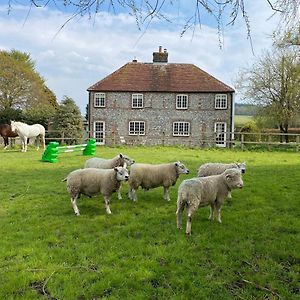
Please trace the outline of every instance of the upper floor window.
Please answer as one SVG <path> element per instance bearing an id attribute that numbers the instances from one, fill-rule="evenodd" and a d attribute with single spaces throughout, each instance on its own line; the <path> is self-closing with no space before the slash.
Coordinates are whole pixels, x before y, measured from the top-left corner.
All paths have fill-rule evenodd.
<path id="1" fill-rule="evenodd" d="M 143 108 L 143 94 L 132 94 L 132 108 Z"/>
<path id="2" fill-rule="evenodd" d="M 227 94 L 216 94 L 215 97 L 215 109 L 227 109 Z"/>
<path id="3" fill-rule="evenodd" d="M 105 93 L 95 93 L 94 96 L 94 107 L 105 107 Z"/>
<path id="4" fill-rule="evenodd" d="M 145 135 L 145 122 L 143 121 L 130 121 L 129 124 L 129 135 Z"/>
<path id="5" fill-rule="evenodd" d="M 188 97 L 189 96 L 185 95 L 180 94 L 182 95 L 177 95 L 176 98 L 176 109 L 187 109 L 188 107 Z"/>
<path id="6" fill-rule="evenodd" d="M 184 122 L 178 121 L 180 122 L 173 122 L 173 136 L 189 136 L 190 132 L 190 123 L 188 122 Z"/>

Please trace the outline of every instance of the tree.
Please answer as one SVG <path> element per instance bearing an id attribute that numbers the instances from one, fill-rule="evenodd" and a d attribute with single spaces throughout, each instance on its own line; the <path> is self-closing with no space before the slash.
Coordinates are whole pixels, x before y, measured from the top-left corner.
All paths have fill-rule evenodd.
<path id="1" fill-rule="evenodd" d="M 243 98 L 260 106 L 259 114 L 275 121 L 282 133 L 288 133 L 289 126 L 299 111 L 300 103 L 300 91 L 299 87 L 300 83 L 299 64 L 299 58 L 296 52 L 287 49 L 275 49 L 273 53 L 268 51 L 259 58 L 256 64 L 255 64 L 250 68 L 242 71 L 237 85 L 243 95 Z M 285 135 L 286 142 L 288 142 L 288 135 Z"/>
<path id="2" fill-rule="evenodd" d="M 73 99 L 65 95 L 64 98 L 58 108 L 56 114 L 54 118 L 53 127 L 54 129 L 64 133 L 64 138 L 66 138 L 67 145 L 68 144 L 76 143 L 83 138 L 83 125 L 82 118 L 79 107 L 76 104 Z"/>
<path id="3" fill-rule="evenodd" d="M 44 80 L 35 70 L 35 65 L 28 53 L 24 53 L 16 50 L 9 51 L 0 51 L 0 109 L 6 110 L 11 109 L 19 109 L 23 111 L 35 107 L 42 105 L 48 105 L 54 107 L 57 105 L 56 96 L 45 84 Z"/>
<path id="4" fill-rule="evenodd" d="M 27 0 L 26 2 L 30 5 L 30 9 L 34 7 L 43 7 L 53 5 L 62 10 L 66 9 L 73 14 L 62 26 L 78 16 L 90 15 L 109 10 L 126 12 L 135 17 L 137 26 L 140 30 L 143 25 L 146 29 L 154 19 L 163 19 L 170 23 L 167 10 L 176 5 L 180 8 L 180 0 L 158 0 L 154 1 L 134 0 L 75 0 L 71 1 L 61 0 Z M 251 5 L 251 0 L 213 0 L 209 1 L 205 0 L 192 0 L 190 5 L 194 8 L 191 15 L 187 16 L 181 35 L 190 28 L 194 28 L 197 25 L 201 25 L 201 19 L 204 14 L 209 14 L 215 21 L 218 27 L 219 31 L 222 31 L 223 24 L 233 25 L 240 14 L 244 20 L 247 28 L 248 37 L 250 34 L 250 22 L 246 7 L 247 4 Z M 300 0 L 263 0 L 267 2 L 270 8 L 270 14 L 280 14 L 281 18 L 281 26 L 284 21 L 286 26 L 291 26 L 295 22 L 299 23 L 299 14 Z M 13 2 L 8 0 L 9 12 L 13 9 Z"/>

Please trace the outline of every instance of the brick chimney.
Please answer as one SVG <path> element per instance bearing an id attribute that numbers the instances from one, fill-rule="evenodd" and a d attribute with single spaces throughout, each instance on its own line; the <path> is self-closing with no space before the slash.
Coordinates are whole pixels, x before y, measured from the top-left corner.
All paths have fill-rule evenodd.
<path id="1" fill-rule="evenodd" d="M 159 46 L 159 51 L 157 52 L 153 52 L 153 63 L 168 63 L 168 54 L 167 49 L 164 49 L 164 51 L 162 51 L 162 46 Z"/>

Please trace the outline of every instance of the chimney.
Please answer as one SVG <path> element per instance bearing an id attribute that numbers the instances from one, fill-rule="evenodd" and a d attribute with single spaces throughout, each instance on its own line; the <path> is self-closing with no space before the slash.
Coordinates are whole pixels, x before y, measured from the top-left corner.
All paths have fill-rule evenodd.
<path id="1" fill-rule="evenodd" d="M 159 51 L 157 52 L 153 52 L 153 63 L 168 63 L 168 54 L 167 49 L 164 49 L 164 51 L 162 51 L 162 46 L 159 46 Z"/>

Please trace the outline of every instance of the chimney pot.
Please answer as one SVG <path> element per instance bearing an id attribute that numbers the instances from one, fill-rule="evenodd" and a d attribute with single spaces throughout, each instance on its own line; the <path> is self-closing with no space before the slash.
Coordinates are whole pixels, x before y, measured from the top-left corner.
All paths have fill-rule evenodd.
<path id="1" fill-rule="evenodd" d="M 159 46 L 159 53 L 163 52 L 162 51 L 162 46 Z"/>

